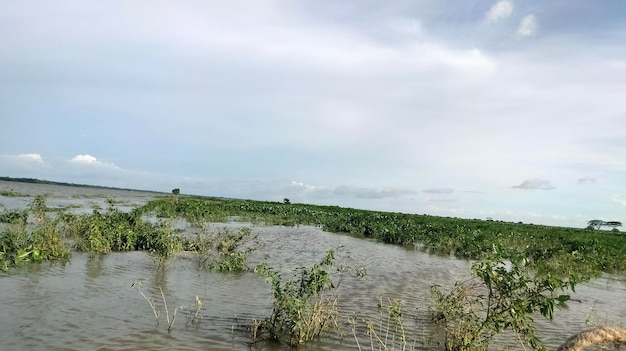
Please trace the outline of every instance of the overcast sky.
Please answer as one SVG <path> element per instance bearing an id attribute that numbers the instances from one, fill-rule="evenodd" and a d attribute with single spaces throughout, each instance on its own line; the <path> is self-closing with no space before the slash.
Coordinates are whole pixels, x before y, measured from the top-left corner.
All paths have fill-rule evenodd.
<path id="1" fill-rule="evenodd" d="M 179 187 L 182 193 L 278 201 L 300 202 L 469 218 L 485 218 L 582 227 L 591 219 L 626 221 L 626 1 L 552 0 L 499 1 L 403 0 L 283 1 L 279 0 L 179 1 L 139 0 L 79 1 L 0 1 L 0 176 L 41 178 L 49 180 L 164 191 Z"/>

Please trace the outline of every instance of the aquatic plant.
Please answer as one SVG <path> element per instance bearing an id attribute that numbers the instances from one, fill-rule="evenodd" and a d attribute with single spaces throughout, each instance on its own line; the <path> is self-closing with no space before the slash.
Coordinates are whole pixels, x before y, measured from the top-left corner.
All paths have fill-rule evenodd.
<path id="1" fill-rule="evenodd" d="M 335 255 L 335 250 L 327 250 L 326 255 L 321 261 L 308 268 L 299 268 L 289 280 L 285 281 L 280 273 L 263 263 L 255 267 L 255 271 L 266 279 L 271 286 L 274 298 L 272 313 L 270 317 L 256 324 L 254 332 L 255 337 L 260 334 L 277 341 L 297 345 L 310 341 L 330 329 L 340 332 L 338 320 L 338 297 L 336 290 L 341 280 L 341 275 L 349 270 L 354 272 L 358 271 L 344 266 L 334 267 Z M 336 285 L 332 280 L 333 271 L 339 274 Z M 364 270 L 359 272 L 364 275 Z"/>
<path id="2" fill-rule="evenodd" d="M 28 210 L 21 210 L 13 209 L 11 210 L 6 210 L 0 213 L 0 223 L 17 224 L 26 224 L 28 219 Z"/>
<path id="3" fill-rule="evenodd" d="M 59 231 L 58 219 L 53 220 L 47 214 L 46 200 L 45 196 L 37 196 L 29 205 L 27 209 L 20 211 L 9 211 L 5 218 L 10 224 L 0 234 L 0 270 L 6 271 L 11 267 L 27 262 L 35 262 L 44 260 L 69 259 L 70 253 Z M 28 222 L 31 217 L 33 222 Z"/>
<path id="4" fill-rule="evenodd" d="M 402 311 L 402 301 L 398 299 L 387 299 L 386 304 L 381 297 L 377 306 L 379 314 L 379 319 L 377 323 L 375 321 L 362 319 L 358 317 L 357 312 L 348 319 L 352 329 L 353 336 L 359 350 L 363 350 L 357 332 L 357 327 L 363 323 L 366 327 L 366 333 L 369 338 L 369 349 L 373 350 L 377 349 L 386 351 L 391 350 L 401 350 L 403 351 L 407 349 L 407 339 L 409 336 L 405 330 L 404 315 Z"/>
<path id="5" fill-rule="evenodd" d="M 69 232 L 71 236 L 77 239 L 75 246 L 78 250 L 96 254 L 103 254 L 113 251 L 129 251 L 142 250 L 149 251 L 165 259 L 182 249 L 182 239 L 177 231 L 173 229 L 171 222 L 162 220 L 154 224 L 142 219 L 139 211 L 122 212 L 116 207 L 114 200 L 108 200 L 108 207 L 104 213 L 98 207 L 94 207 L 92 213 L 78 216 L 70 216 L 66 217 Z"/>
<path id="6" fill-rule="evenodd" d="M 430 309 L 431 317 L 433 321 L 442 325 L 445 331 L 445 350 L 459 351 L 476 350 L 487 350 L 489 344 L 497 334 L 505 330 L 511 330 L 518 336 L 520 343 L 530 346 L 534 350 L 546 350 L 535 334 L 533 316 L 537 313 L 551 321 L 556 307 L 569 300 L 569 295 L 560 293 L 574 288 L 582 279 L 575 275 L 561 277 L 547 273 L 539 274 L 527 259 L 515 259 L 506 262 L 502 257 L 495 257 L 477 262 L 472 267 L 473 278 L 464 282 L 457 283 L 449 293 L 444 294 L 438 285 L 432 286 L 434 302 Z"/>
<path id="7" fill-rule="evenodd" d="M 213 230 L 208 226 L 203 225 L 200 231 L 193 240 L 186 241 L 184 245 L 186 250 L 192 251 L 198 253 L 198 267 L 202 269 L 209 269 L 222 272 L 232 272 L 247 270 L 246 262 L 249 255 L 257 249 L 257 245 L 256 238 L 251 235 L 251 228 L 247 227 L 240 227 L 235 231 L 226 227 L 217 230 Z"/>
<path id="8" fill-rule="evenodd" d="M 596 276 L 604 272 L 626 271 L 626 255 L 622 249 L 626 244 L 626 236 L 616 232 L 606 231 L 587 231 L 583 229 L 558 227 L 473 219 L 465 219 L 409 214 L 370 211 L 346 208 L 277 202 L 210 198 L 186 196 L 173 201 L 171 197 L 163 197 L 150 201 L 139 209 L 143 213 L 154 212 L 160 217 L 183 218 L 191 223 L 224 222 L 230 218 L 271 225 L 317 225 L 328 231 L 376 239 L 383 242 L 404 245 L 414 245 L 428 252 L 479 260 L 485 258 L 494 245 L 500 247 L 505 258 L 524 256 L 535 262 L 546 262 L 545 267 L 563 272 L 581 270 L 586 274 Z"/>

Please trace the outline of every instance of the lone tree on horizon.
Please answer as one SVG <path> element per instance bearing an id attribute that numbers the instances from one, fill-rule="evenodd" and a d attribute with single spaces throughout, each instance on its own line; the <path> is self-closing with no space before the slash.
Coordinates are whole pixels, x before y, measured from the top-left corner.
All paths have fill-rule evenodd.
<path id="1" fill-rule="evenodd" d="M 608 226 L 613 228 L 613 230 L 616 230 L 617 228 L 622 226 L 622 223 L 618 221 L 610 221 L 605 223 L 605 226 Z"/>
<path id="2" fill-rule="evenodd" d="M 599 220 L 595 219 L 597 220 L 590 220 L 588 223 L 588 227 L 599 230 L 602 226 L 612 227 L 614 231 L 617 227 L 621 227 L 622 223 L 618 221 L 607 221 Z"/>

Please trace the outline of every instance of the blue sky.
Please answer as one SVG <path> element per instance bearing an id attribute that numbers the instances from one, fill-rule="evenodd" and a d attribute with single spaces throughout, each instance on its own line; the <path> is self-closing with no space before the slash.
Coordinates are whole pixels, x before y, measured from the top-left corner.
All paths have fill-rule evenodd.
<path id="1" fill-rule="evenodd" d="M 567 0 L 486 1 L 404 0 L 380 1 L 110 1 L 0 1 L 0 175 L 164 191 L 177 187 L 189 194 L 300 202 L 469 218 L 486 218 L 581 227 L 591 218 L 626 221 L 626 2 Z"/>

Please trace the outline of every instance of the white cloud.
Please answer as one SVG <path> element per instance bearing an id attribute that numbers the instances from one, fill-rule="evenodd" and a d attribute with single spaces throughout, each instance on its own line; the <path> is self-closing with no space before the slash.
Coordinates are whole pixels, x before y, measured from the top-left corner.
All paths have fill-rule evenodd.
<path id="1" fill-rule="evenodd" d="M 521 22 L 517 30 L 517 34 L 520 36 L 525 37 L 532 36 L 536 34 L 538 29 L 537 19 L 536 16 L 535 16 L 531 14 L 524 17 Z"/>
<path id="2" fill-rule="evenodd" d="M 119 167 L 112 163 L 99 161 L 94 157 L 88 154 L 83 154 L 85 155 L 77 155 L 69 161 L 75 164 L 87 165 L 101 167 L 105 167 L 117 169 L 121 169 Z"/>
<path id="3" fill-rule="evenodd" d="M 42 155 L 35 153 L 30 154 L 6 155 L 0 155 L 0 168 L 4 171 L 2 175 L 17 176 L 22 176 L 21 172 L 25 172 L 42 170 L 48 168 L 48 166 L 44 161 Z"/>
<path id="4" fill-rule="evenodd" d="M 33 154 L 29 154 L 7 155 L 0 155 L 0 159 L 1 158 L 8 160 L 13 160 L 19 162 L 31 163 L 42 164 L 44 163 L 41 155 L 36 153 L 31 153 Z"/>
<path id="5" fill-rule="evenodd" d="M 506 0 L 502 0 L 497 2 L 493 5 L 491 7 L 485 15 L 485 21 L 492 23 L 501 20 L 510 16 L 513 11 L 514 6 L 512 1 Z"/>
<path id="6" fill-rule="evenodd" d="M 86 154 L 87 155 L 77 155 L 70 161 L 78 163 L 90 164 L 94 164 L 97 162 L 98 162 L 96 158 L 90 155 Z"/>
<path id="7" fill-rule="evenodd" d="M 528 179 L 524 181 L 519 185 L 513 186 L 513 188 L 515 188 L 533 190 L 537 189 L 542 190 L 550 190 L 555 188 L 555 187 L 551 185 L 550 181 L 534 178 L 536 179 Z"/>

